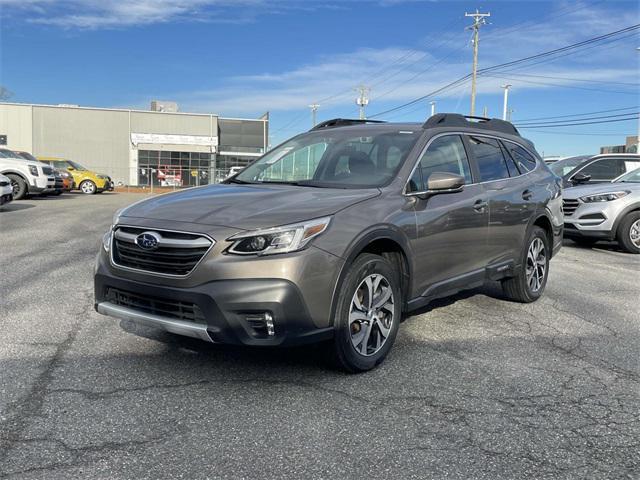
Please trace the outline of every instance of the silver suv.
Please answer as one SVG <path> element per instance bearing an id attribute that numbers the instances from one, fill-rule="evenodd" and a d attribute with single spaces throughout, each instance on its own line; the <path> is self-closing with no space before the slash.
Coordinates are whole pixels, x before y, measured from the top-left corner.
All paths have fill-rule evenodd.
<path id="1" fill-rule="evenodd" d="M 564 194 L 565 236 L 579 243 L 586 244 L 592 244 L 600 240 L 617 240 L 624 249 L 631 253 L 640 253 L 640 168 L 616 178 L 613 182 L 582 186 L 565 189 Z"/>
<path id="2" fill-rule="evenodd" d="M 500 120 L 470 119 L 455 114 L 438 114 L 421 124 L 397 124 L 338 119 L 327 121 L 275 148 L 238 174 L 217 185 L 194 188 L 145 200 L 118 212 L 104 237 L 95 272 L 95 296 L 97 312 L 213 342 L 271 346 L 326 340 L 336 364 L 351 372 L 365 371 L 379 365 L 391 349 L 403 314 L 424 306 L 433 299 L 478 286 L 489 280 L 501 281 L 507 297 L 520 302 L 533 302 L 543 294 L 549 273 L 549 261 L 562 244 L 561 183 L 548 169 L 530 142 L 522 138 L 511 124 Z"/>

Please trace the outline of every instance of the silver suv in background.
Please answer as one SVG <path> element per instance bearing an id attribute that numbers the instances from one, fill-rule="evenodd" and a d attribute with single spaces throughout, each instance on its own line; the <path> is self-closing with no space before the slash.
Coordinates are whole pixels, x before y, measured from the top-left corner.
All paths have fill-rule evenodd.
<path id="1" fill-rule="evenodd" d="M 542 296 L 548 278 L 550 259 L 562 244 L 561 185 L 526 139 L 510 123 L 492 119 L 473 119 L 453 114 L 437 114 L 421 124 L 336 119 L 324 122 L 280 145 L 225 182 L 146 199 L 119 212 L 103 239 L 95 270 L 95 307 L 100 313 L 213 342 L 271 346 L 327 340 L 335 363 L 350 372 L 366 371 L 381 363 L 391 348 L 403 314 L 426 305 L 434 299 L 483 285 L 488 280 L 501 281 L 507 298 L 521 302 L 533 302 Z"/>
<path id="2" fill-rule="evenodd" d="M 600 240 L 617 241 L 627 251 L 631 253 L 640 253 L 640 168 L 616 178 L 613 182 L 581 186 L 565 189 L 563 195 L 563 204 L 565 223 L 565 236 L 579 243 L 586 244 L 592 244 Z"/>
<path id="3" fill-rule="evenodd" d="M 566 158 L 558 161 L 550 165 L 550 169 L 557 175 L 563 179 L 563 187 L 567 188 L 579 185 L 610 182 L 615 179 L 623 175 L 640 167 L 640 155 L 636 154 L 601 154 L 599 155 L 586 155 Z"/>

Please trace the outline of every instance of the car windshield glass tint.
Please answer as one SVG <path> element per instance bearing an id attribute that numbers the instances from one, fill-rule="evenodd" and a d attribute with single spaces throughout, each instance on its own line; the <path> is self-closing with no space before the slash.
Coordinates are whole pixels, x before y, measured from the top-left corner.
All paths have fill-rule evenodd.
<path id="1" fill-rule="evenodd" d="M 81 165 L 77 163 L 72 161 L 68 161 L 68 164 L 74 168 L 74 169 L 79 170 L 87 170 L 86 168 Z"/>
<path id="2" fill-rule="evenodd" d="M 640 183 L 640 168 L 639 168 L 624 175 L 617 180 L 617 182 L 634 183 Z"/>
<path id="3" fill-rule="evenodd" d="M 562 177 L 571 171 L 577 166 L 582 163 L 590 157 L 581 156 L 579 157 L 573 157 L 564 159 L 553 163 L 549 167 L 555 174 Z"/>
<path id="4" fill-rule="evenodd" d="M 381 186 L 391 182 L 423 131 L 417 127 L 415 131 L 405 130 L 393 130 L 388 127 L 383 128 L 361 127 L 363 128 L 328 129 L 311 132 L 295 137 L 267 154 L 240 173 L 229 182 L 264 183 L 285 183 L 311 187 L 368 188 Z"/>

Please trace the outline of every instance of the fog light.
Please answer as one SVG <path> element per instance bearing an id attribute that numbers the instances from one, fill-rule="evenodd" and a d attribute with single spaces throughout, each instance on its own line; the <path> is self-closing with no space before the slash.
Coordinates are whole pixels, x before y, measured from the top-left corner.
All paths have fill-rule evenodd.
<path id="1" fill-rule="evenodd" d="M 265 319 L 265 323 L 267 328 L 267 332 L 268 336 L 274 336 L 275 332 L 273 318 L 271 314 L 267 312 L 266 311 L 264 317 Z"/>

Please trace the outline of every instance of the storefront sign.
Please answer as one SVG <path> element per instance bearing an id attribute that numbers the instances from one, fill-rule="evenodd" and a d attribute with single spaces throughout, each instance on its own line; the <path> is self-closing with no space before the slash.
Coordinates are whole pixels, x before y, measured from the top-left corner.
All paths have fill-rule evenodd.
<path id="1" fill-rule="evenodd" d="M 159 134 L 139 133 L 131 133 L 131 143 L 136 146 L 139 144 L 158 144 L 181 145 L 192 145 L 212 147 L 218 146 L 218 137 L 203 136 L 185 135 Z"/>

